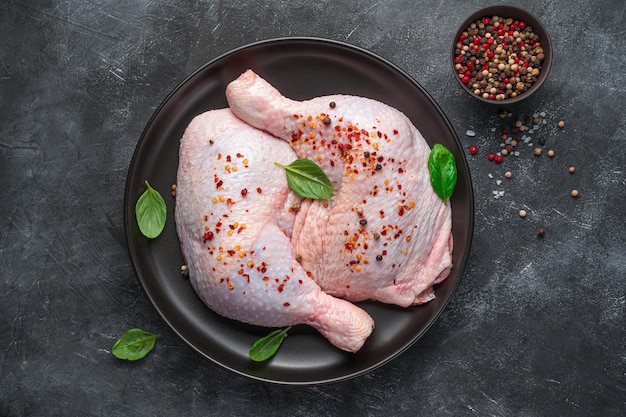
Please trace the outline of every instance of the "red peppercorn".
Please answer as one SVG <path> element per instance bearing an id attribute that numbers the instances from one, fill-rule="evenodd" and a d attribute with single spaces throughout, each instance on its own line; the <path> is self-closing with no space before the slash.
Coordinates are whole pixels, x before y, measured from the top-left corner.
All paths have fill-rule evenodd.
<path id="1" fill-rule="evenodd" d="M 478 151 L 478 149 L 476 145 L 471 145 L 473 146 L 470 146 L 469 150 L 470 154 L 475 155 Z"/>
<path id="2" fill-rule="evenodd" d="M 245 188 L 241 190 L 241 194 L 242 196 L 246 196 L 248 192 L 247 188 Z"/>
<path id="3" fill-rule="evenodd" d="M 485 17 L 482 19 L 482 23 L 485 25 L 489 25 L 491 23 L 491 19 L 489 17 Z"/>
<path id="4" fill-rule="evenodd" d="M 476 46 L 477 45 L 480 43 L 480 38 L 476 36 L 477 37 L 474 37 L 473 42 Z"/>
<path id="5" fill-rule="evenodd" d="M 526 23 L 524 21 L 520 21 L 518 24 L 518 28 L 521 30 L 524 30 L 526 27 Z"/>
<path id="6" fill-rule="evenodd" d="M 463 76 L 461 80 L 462 82 L 462 83 L 466 84 L 470 82 L 470 78 L 471 79 L 469 75 L 464 75 L 466 76 Z"/>
<path id="7" fill-rule="evenodd" d="M 495 163 L 499 164 L 501 163 L 503 158 L 502 157 L 501 155 L 496 155 L 494 158 Z"/>
<path id="8" fill-rule="evenodd" d="M 491 153 L 487 155 L 488 160 L 490 161 L 494 161 L 495 159 L 495 155 L 492 153 Z"/>
<path id="9" fill-rule="evenodd" d="M 205 242 L 209 240 L 212 240 L 214 236 L 213 232 L 209 231 L 208 231 L 203 235 L 203 239 Z"/>

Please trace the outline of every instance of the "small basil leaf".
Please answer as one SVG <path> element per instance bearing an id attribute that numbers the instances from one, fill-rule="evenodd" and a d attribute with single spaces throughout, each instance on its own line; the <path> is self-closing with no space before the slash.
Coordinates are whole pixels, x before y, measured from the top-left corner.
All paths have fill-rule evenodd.
<path id="1" fill-rule="evenodd" d="M 154 348 L 156 338 L 160 335 L 150 333 L 137 328 L 126 331 L 122 337 L 116 341 L 112 348 L 111 353 L 117 358 L 132 361 L 138 360 L 144 357 Z"/>
<path id="2" fill-rule="evenodd" d="M 291 329 L 291 326 L 285 328 L 272 331 L 267 335 L 255 341 L 249 351 L 249 356 L 253 361 L 260 362 L 267 360 L 276 354 L 285 337 L 287 332 Z"/>
<path id="3" fill-rule="evenodd" d="M 275 164 L 285 169 L 288 184 L 292 191 L 302 197 L 314 199 L 329 199 L 333 194 L 333 187 L 331 181 L 321 168 L 316 163 L 309 159 L 303 158 L 298 159 L 287 165 L 283 165 L 277 162 Z"/>
<path id="4" fill-rule="evenodd" d="M 159 193 L 149 185 L 148 181 L 145 181 L 146 189 L 143 194 L 139 197 L 135 207 L 135 212 L 138 225 L 140 230 L 143 235 L 149 238 L 156 238 L 162 231 L 165 225 L 167 213 L 165 201 Z"/>
<path id="5" fill-rule="evenodd" d="M 457 170 L 454 155 L 444 146 L 440 144 L 435 144 L 432 149 L 429 156 L 428 162 L 431 184 L 435 192 L 438 194 L 445 204 L 452 194 L 457 182 Z"/>

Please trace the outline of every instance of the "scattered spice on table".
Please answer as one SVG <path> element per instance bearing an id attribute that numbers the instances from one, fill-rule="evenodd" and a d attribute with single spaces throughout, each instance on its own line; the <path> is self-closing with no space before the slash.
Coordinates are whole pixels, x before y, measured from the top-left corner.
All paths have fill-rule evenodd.
<path id="1" fill-rule="evenodd" d="M 575 189 L 573 189 L 570 194 L 571 194 L 572 197 L 578 197 L 579 193 L 579 191 Z"/>

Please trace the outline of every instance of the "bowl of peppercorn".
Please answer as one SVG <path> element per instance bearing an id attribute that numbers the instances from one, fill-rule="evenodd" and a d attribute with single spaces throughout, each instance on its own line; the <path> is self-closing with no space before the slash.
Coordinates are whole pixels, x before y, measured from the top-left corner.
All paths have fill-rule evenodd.
<path id="1" fill-rule="evenodd" d="M 487 103 L 503 105 L 516 103 L 526 98 L 538 90 L 548 76 L 552 59 L 552 48 L 550 38 L 544 25 L 533 15 L 527 11 L 511 5 L 495 5 L 478 10 L 470 15 L 460 26 L 455 35 L 451 50 L 451 62 L 455 78 L 466 92 L 477 99 Z"/>

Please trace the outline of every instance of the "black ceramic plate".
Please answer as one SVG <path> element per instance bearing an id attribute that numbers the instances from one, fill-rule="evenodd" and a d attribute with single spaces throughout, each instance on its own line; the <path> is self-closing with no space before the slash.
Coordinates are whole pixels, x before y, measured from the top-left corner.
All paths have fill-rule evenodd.
<path id="1" fill-rule="evenodd" d="M 129 253 L 139 281 L 158 312 L 175 333 L 202 355 L 230 370 L 255 379 L 284 384 L 314 384 L 339 381 L 365 373 L 391 360 L 412 345 L 432 324 L 443 310 L 460 279 L 468 256 L 473 228 L 473 196 L 469 170 L 457 137 L 443 113 L 421 86 L 392 64 L 366 51 L 344 44 L 326 40 L 306 38 L 284 38 L 255 43 L 220 56 L 199 69 L 177 87 L 164 101 L 148 123 L 139 141 L 130 164 L 125 193 L 125 228 Z M 424 305 L 404 309 L 373 302 L 358 303 L 375 319 L 376 328 L 362 349 L 356 354 L 346 353 L 335 348 L 313 329 L 306 326 L 298 326 L 292 329 L 276 356 L 265 363 L 255 363 L 248 359 L 247 352 L 254 341 L 268 332 L 267 328 L 251 326 L 221 317 L 208 309 L 196 295 L 187 279 L 181 278 L 180 269 L 183 261 L 176 233 L 173 212 L 175 203 L 169 189 L 176 181 L 179 140 L 192 117 L 207 110 L 226 107 L 225 86 L 250 67 L 291 99 L 306 99 L 322 95 L 342 93 L 373 98 L 399 109 L 409 117 L 431 145 L 438 142 L 449 148 L 457 158 L 458 184 L 451 200 L 452 207 L 454 247 L 453 256 L 454 267 L 449 278 L 436 287 L 436 299 Z M 134 204 L 145 188 L 144 179 L 160 191 L 168 204 L 167 224 L 162 235 L 151 241 L 141 236 L 136 223 Z"/>

